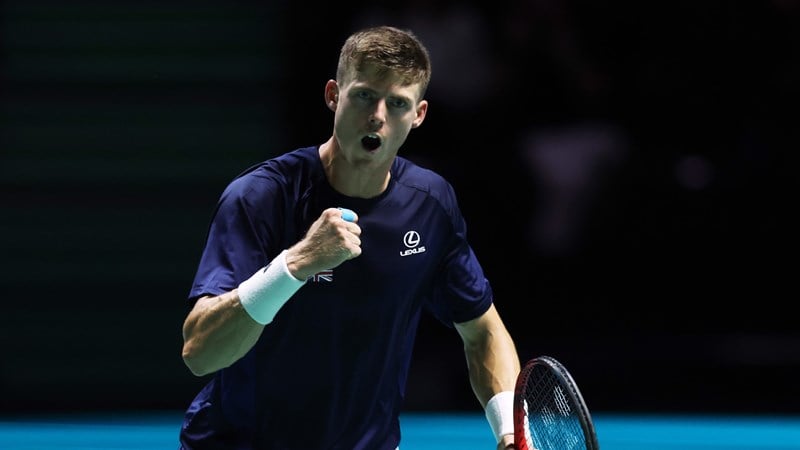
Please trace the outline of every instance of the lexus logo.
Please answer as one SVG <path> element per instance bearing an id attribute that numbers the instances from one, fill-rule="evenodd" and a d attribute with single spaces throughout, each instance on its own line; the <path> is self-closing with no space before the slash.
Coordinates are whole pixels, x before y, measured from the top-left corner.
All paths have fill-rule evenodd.
<path id="1" fill-rule="evenodd" d="M 420 237 L 417 232 L 412 230 L 405 233 L 403 240 L 406 247 L 413 248 L 420 244 Z"/>
<path id="2" fill-rule="evenodd" d="M 404 257 L 406 256 L 413 255 L 426 252 L 425 246 L 419 246 L 421 240 L 419 234 L 415 231 L 412 230 L 405 233 L 403 239 L 404 245 L 408 248 L 400 252 L 400 256 Z"/>

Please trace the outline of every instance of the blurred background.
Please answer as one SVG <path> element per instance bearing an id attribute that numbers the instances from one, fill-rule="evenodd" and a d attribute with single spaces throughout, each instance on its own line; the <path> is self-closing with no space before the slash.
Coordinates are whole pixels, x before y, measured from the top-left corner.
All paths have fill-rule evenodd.
<path id="1" fill-rule="evenodd" d="M 226 184 L 245 167 L 297 147 L 322 143 L 331 133 L 332 116 L 323 103 L 323 83 L 333 78 L 340 45 L 354 28 L 381 23 L 411 28 L 428 44 L 435 73 L 427 96 L 431 104 L 425 124 L 412 133 L 401 154 L 446 176 L 455 186 L 473 245 L 496 292 L 496 302 L 525 360 L 546 353 L 566 363 L 594 411 L 663 412 L 798 413 L 800 386 L 800 326 L 792 304 L 797 300 L 797 265 L 789 219 L 797 204 L 790 192 L 796 178 L 789 156 L 799 150 L 797 105 L 800 75 L 800 3 L 794 0 L 679 2 L 512 0 L 498 2 L 406 1 L 389 8 L 363 1 L 311 6 L 301 2 L 211 1 L 86 1 L 7 0 L 0 2 L 0 291 L 4 296 L 0 313 L 0 414 L 55 410 L 184 409 L 207 379 L 193 377 L 180 360 L 181 324 L 188 309 L 186 299 L 215 203 Z M 408 410 L 476 410 L 458 334 L 429 318 L 422 322 L 407 393 Z"/>

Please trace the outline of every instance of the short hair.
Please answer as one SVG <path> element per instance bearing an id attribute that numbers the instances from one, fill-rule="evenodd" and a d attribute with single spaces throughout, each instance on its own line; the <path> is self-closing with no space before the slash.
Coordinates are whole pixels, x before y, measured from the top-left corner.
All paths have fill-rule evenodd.
<path id="1" fill-rule="evenodd" d="M 379 74 L 385 75 L 391 72 L 400 76 L 405 86 L 420 83 L 420 100 L 424 96 L 431 78 L 431 62 L 428 50 L 412 31 L 389 26 L 377 26 L 358 31 L 350 35 L 346 40 L 341 49 L 336 74 L 338 83 L 344 82 L 349 76 L 365 69 L 366 65 L 373 65 L 378 68 Z"/>

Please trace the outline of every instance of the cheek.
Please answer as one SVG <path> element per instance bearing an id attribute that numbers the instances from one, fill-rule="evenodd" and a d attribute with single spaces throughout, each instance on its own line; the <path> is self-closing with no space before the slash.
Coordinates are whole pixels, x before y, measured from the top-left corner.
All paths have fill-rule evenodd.
<path id="1" fill-rule="evenodd" d="M 338 126 L 345 126 L 351 123 L 353 119 L 352 117 L 353 115 L 351 111 L 346 107 L 340 103 L 336 108 L 334 116 L 335 122 Z"/>
<path id="2" fill-rule="evenodd" d="M 340 137 L 345 138 L 358 135 L 359 133 L 364 127 L 363 121 L 359 121 L 359 116 L 346 108 L 339 107 L 335 112 L 334 123 L 334 128 Z"/>
<path id="3" fill-rule="evenodd" d="M 352 104 L 344 103 L 339 103 L 336 111 L 338 116 L 339 120 L 344 121 L 350 123 L 354 123 L 360 119 L 363 114 L 359 112 L 359 109 Z"/>
<path id="4" fill-rule="evenodd" d="M 409 134 L 412 128 L 410 123 L 404 123 L 396 125 L 392 130 L 392 140 L 396 142 L 401 142 L 405 140 Z"/>

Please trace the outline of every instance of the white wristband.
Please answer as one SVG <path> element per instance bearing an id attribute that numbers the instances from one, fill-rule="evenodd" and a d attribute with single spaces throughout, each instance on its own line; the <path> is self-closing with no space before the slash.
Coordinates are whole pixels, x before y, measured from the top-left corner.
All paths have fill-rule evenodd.
<path id="1" fill-rule="evenodd" d="M 485 409 L 486 417 L 490 425 L 498 443 L 501 441 L 503 435 L 514 433 L 513 420 L 513 411 L 514 391 L 504 391 L 496 394 L 487 402 Z"/>
<path id="2" fill-rule="evenodd" d="M 305 284 L 305 280 L 298 280 L 289 272 L 285 258 L 286 250 L 284 250 L 265 267 L 240 284 L 238 288 L 238 294 L 241 304 L 250 316 L 257 322 L 263 325 L 270 323 L 279 310 L 299 288 Z"/>

